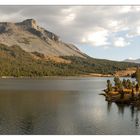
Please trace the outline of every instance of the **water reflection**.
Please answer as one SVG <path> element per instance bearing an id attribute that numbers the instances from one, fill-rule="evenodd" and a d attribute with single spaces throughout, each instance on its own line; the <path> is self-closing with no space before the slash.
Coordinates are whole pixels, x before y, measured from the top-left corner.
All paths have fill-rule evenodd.
<path id="1" fill-rule="evenodd" d="M 135 107 L 133 106 L 130 107 L 131 113 L 131 117 L 133 122 L 134 119 Z"/>
<path id="2" fill-rule="evenodd" d="M 136 109 L 136 113 L 135 124 L 136 130 L 139 126 L 139 119 L 138 114 L 138 112 L 139 114 L 138 109 Z"/>
<path id="3" fill-rule="evenodd" d="M 105 88 L 107 79 L 103 78 L 91 78 L 93 79 L 81 80 L 54 80 L 48 81 L 38 80 L 34 82 L 34 80 L 27 80 L 28 87 L 25 80 L 21 80 L 15 81 L 14 79 L 9 81 L 6 78 L 5 82 L 0 80 L 0 86 L 5 89 L 0 91 L 0 134 L 140 134 L 139 121 L 139 109 L 129 106 L 117 105 L 113 103 L 109 103 L 105 101 L 103 96 L 99 96 L 99 93 Z M 8 84 L 9 88 L 6 89 Z M 35 90 L 39 88 L 41 90 Z"/>
<path id="4" fill-rule="evenodd" d="M 140 124 L 139 120 L 139 116 L 140 108 L 128 105 L 120 104 L 114 104 L 116 105 L 118 109 L 118 113 L 122 115 L 123 117 L 124 115 L 125 109 L 129 109 L 131 113 L 131 120 L 134 124 L 136 129 L 139 129 L 139 122 Z M 107 102 L 107 111 L 109 112 L 113 111 L 111 109 L 112 103 L 111 102 Z"/>
<path id="5" fill-rule="evenodd" d="M 107 102 L 107 108 L 108 114 L 111 110 L 112 102 Z"/>
<path id="6" fill-rule="evenodd" d="M 33 130 L 34 126 L 33 128 L 34 122 L 33 121 L 34 117 L 32 115 L 28 114 L 21 120 L 20 124 L 21 132 L 21 133 L 26 134 L 33 134 Z"/>
<path id="7" fill-rule="evenodd" d="M 120 115 L 121 113 L 123 117 L 124 114 L 124 110 L 126 106 L 127 105 L 120 104 L 116 104 L 118 108 L 118 112 Z"/>

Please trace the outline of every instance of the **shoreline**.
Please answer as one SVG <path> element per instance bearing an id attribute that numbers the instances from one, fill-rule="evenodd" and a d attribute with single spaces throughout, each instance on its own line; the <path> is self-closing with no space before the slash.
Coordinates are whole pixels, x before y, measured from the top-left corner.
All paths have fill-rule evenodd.
<path id="1" fill-rule="evenodd" d="M 81 78 L 80 77 L 84 78 L 87 77 L 131 77 L 131 76 L 136 70 L 136 69 L 132 67 L 133 68 L 129 68 L 125 70 L 122 70 L 114 72 L 114 74 L 108 74 L 94 73 L 81 74 L 73 75 L 68 75 L 70 76 L 65 75 L 61 75 L 47 76 L 21 76 L 17 77 L 13 76 L 1 76 L 0 79 L 8 79 L 12 78 L 10 79 L 14 78 L 12 79 L 17 78 L 17 79 L 20 78 L 18 79 L 23 78 L 61 78 L 66 77 L 64 78 L 69 77 L 70 79 L 70 77 L 74 78 L 73 77 Z"/>
<path id="2" fill-rule="evenodd" d="M 64 76 L 59 75 L 55 76 L 57 75 L 53 76 L 36 76 L 32 77 L 28 76 L 21 76 L 17 77 L 11 76 L 1 76 L 0 79 L 17 79 L 28 78 L 26 79 L 30 78 L 28 79 L 33 78 L 64 78 L 62 77 L 67 78 L 71 78 L 75 77 L 79 78 L 94 77 L 114 77 L 114 75 L 110 75 L 96 74 L 89 74 L 85 75 L 81 75 L 67 76 L 64 75 Z M 118 76 L 121 77 L 131 77 L 129 76 Z"/>
<path id="3" fill-rule="evenodd" d="M 5 77 L 0 77 L 0 79 L 53 79 L 57 78 L 60 79 L 58 78 L 62 79 L 64 78 L 67 79 L 80 78 L 96 78 L 101 77 L 102 78 L 107 76 L 87 76 L 89 75 L 85 76 L 87 75 L 81 76 L 82 75 L 78 76 L 51 76 L 37 77 L 11 77 L 13 76 Z M 109 76 L 112 77 L 114 76 Z"/>

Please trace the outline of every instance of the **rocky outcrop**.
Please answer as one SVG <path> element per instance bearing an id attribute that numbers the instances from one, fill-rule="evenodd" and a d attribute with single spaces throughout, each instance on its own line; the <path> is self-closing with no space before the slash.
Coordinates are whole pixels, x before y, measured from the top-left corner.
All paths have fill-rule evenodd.
<path id="1" fill-rule="evenodd" d="M 43 28 L 37 25 L 37 22 L 33 19 L 29 19 L 25 20 L 23 22 L 17 23 L 15 24 L 21 27 L 26 30 L 27 30 L 33 34 L 41 38 L 45 41 L 49 41 L 47 40 L 48 38 L 55 41 L 59 41 L 60 40 L 58 36 L 51 32 L 46 30 Z"/>
<path id="2" fill-rule="evenodd" d="M 0 31 L 1 35 L 3 33 L 10 33 L 14 30 L 12 29 L 16 29 L 16 27 L 14 23 L 4 22 L 2 23 L 0 23 Z"/>
<path id="3" fill-rule="evenodd" d="M 33 19 L 29 19 L 25 20 L 23 22 L 17 23 L 15 24 L 17 25 L 21 25 L 28 29 L 29 28 L 33 28 L 37 30 L 39 29 L 39 26 L 38 26 L 36 21 Z"/>

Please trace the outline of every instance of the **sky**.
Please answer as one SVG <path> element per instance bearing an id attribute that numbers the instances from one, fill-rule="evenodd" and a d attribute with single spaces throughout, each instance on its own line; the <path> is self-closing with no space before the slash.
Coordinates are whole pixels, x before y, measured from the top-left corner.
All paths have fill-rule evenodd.
<path id="1" fill-rule="evenodd" d="M 140 58 L 140 6 L 0 6 L 0 22 L 20 22 L 26 19 L 32 18 L 36 20 L 39 25 L 56 34 L 60 36 L 61 40 L 68 43 L 72 43 L 76 45 L 80 50 L 95 58 L 107 59 L 120 61 L 126 59 L 136 59 Z"/>

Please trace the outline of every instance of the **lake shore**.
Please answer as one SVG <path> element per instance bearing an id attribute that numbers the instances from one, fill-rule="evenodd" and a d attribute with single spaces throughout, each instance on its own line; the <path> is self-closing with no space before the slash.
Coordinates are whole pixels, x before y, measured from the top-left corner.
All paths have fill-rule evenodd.
<path id="1" fill-rule="evenodd" d="M 108 76 L 104 75 L 100 76 L 96 75 L 92 76 L 94 75 L 90 76 L 92 75 L 77 75 L 79 76 L 75 75 L 77 76 L 50 76 L 36 77 L 25 77 L 27 76 L 23 77 L 25 76 L 19 77 L 11 77 L 13 76 L 0 77 L 0 79 L 37 79 L 35 78 L 40 79 L 49 79 L 62 78 L 60 79 L 66 78 L 64 79 L 69 78 L 67 79 L 76 78 L 90 78 L 94 77 L 92 78 L 96 77 L 94 78 L 98 77 L 102 77 L 100 78 L 105 77 L 103 78 L 108 77 L 114 77 L 112 76 Z"/>
<path id="2" fill-rule="evenodd" d="M 122 77 L 131 77 L 131 76 L 134 72 L 135 74 L 136 68 L 132 67 L 133 68 L 129 68 L 125 70 L 116 71 L 114 74 L 106 74 L 94 73 L 80 74 L 68 76 L 63 75 L 65 76 L 61 75 L 53 76 L 34 76 L 36 77 L 30 76 L 32 77 L 28 76 L 21 76 L 17 77 L 11 76 L 1 76 L 0 79 L 4 79 L 15 78 L 57 78 L 61 77 L 59 78 L 66 77 L 73 77 L 71 78 L 76 77 L 84 77 L 82 78 L 87 77 L 115 77 L 113 76 Z"/>
<path id="3" fill-rule="evenodd" d="M 28 76 L 21 76 L 17 77 L 11 76 L 1 76 L 0 79 L 11 79 L 20 78 L 18 79 L 23 78 L 28 78 L 26 79 L 31 78 L 64 78 L 62 77 L 67 78 L 78 78 L 82 77 L 80 78 L 84 77 L 82 78 L 91 77 L 114 77 L 114 75 L 108 74 L 101 74 L 95 73 L 91 73 L 89 74 L 78 75 L 72 76 L 59 76 L 61 75 L 55 76 L 34 76 L 36 77 L 30 76 L 32 77 Z M 128 77 L 130 76 L 122 75 L 120 76 L 118 77 Z"/>

